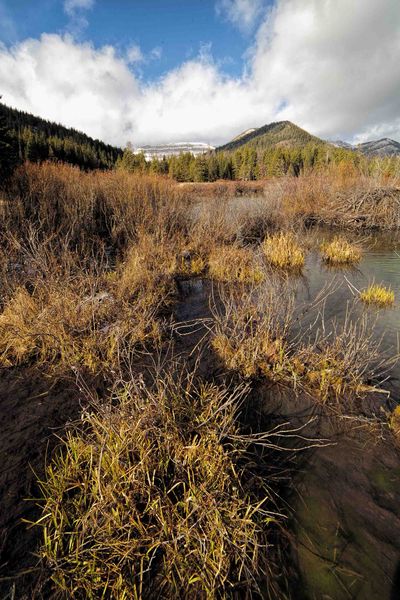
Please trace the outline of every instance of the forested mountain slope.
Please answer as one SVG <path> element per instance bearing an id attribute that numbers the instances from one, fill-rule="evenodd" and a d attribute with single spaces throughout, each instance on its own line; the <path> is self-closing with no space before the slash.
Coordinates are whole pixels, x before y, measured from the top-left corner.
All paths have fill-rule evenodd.
<path id="1" fill-rule="evenodd" d="M 48 121 L 25 112 L 12 108 L 0 103 L 0 119 L 9 132 L 16 153 L 20 161 L 29 160 L 34 162 L 54 159 L 73 164 L 85 169 L 105 169 L 113 167 L 118 157 L 122 155 L 122 149 L 104 143 L 72 128 L 68 128 L 56 123 Z"/>
<path id="2" fill-rule="evenodd" d="M 232 140 L 216 149 L 219 151 L 233 151 L 244 145 L 260 150 L 268 149 L 276 147 L 293 147 L 304 146 L 311 143 L 319 145 L 327 144 L 321 139 L 312 135 L 289 121 L 282 121 L 268 124 L 256 129 L 251 129 L 238 135 Z"/>

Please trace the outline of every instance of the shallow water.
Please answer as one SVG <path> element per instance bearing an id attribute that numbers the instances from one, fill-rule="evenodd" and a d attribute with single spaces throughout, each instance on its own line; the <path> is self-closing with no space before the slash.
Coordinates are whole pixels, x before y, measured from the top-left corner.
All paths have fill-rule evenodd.
<path id="1" fill-rule="evenodd" d="M 320 437 L 332 443 L 300 454 L 298 461 L 287 466 L 293 471 L 289 488 L 284 496 L 295 572 L 290 580 L 290 598 L 301 600 L 400 600 L 400 454 L 388 433 L 363 421 L 350 423 L 321 412 L 315 424 Z M 327 296 L 324 305 L 324 319 L 327 329 L 333 319 L 342 324 L 349 311 L 356 322 L 364 314 L 369 315 L 371 333 L 381 341 L 382 352 L 393 356 L 397 351 L 397 339 L 400 327 L 400 240 L 381 235 L 364 241 L 365 250 L 361 262 L 353 269 L 334 269 L 325 267 L 317 248 L 332 232 L 318 231 L 305 241 L 314 249 L 309 251 L 302 277 L 290 279 L 296 293 L 296 304 L 299 311 L 313 303 L 319 292 L 329 284 L 334 285 L 334 291 Z M 315 413 L 316 406 L 312 399 L 294 396 L 290 391 L 281 397 L 277 390 L 261 382 L 254 385 L 253 398 L 268 418 L 281 419 L 295 427 Z M 180 281 L 181 302 L 176 311 L 177 320 L 183 322 L 211 317 L 209 303 L 213 285 L 208 280 Z M 351 285 L 361 290 L 373 281 L 391 287 L 395 293 L 395 306 L 382 310 L 367 308 L 354 297 Z M 385 384 L 394 399 L 400 400 L 400 362 L 393 367 L 391 381 Z M 191 327 L 182 330 L 184 345 L 194 346 L 203 335 L 195 322 Z M 320 307 L 306 311 L 301 321 L 300 329 L 315 322 Z M 208 350 L 203 357 L 204 372 L 217 374 L 213 356 Z M 314 436 L 313 432 L 306 428 L 305 433 Z"/>
<path id="2" fill-rule="evenodd" d="M 353 268 L 333 268 L 324 264 L 318 251 L 313 250 L 307 255 L 303 276 L 296 280 L 296 305 L 307 307 L 326 286 L 332 285 L 333 291 L 327 295 L 323 308 L 324 320 L 327 324 L 334 320 L 340 325 L 350 313 L 351 320 L 356 320 L 363 315 L 367 316 L 369 329 L 376 339 L 381 339 L 381 347 L 382 353 L 393 356 L 399 353 L 400 316 L 400 238 L 394 239 L 388 236 L 379 235 L 364 242 L 366 249 L 359 264 Z M 395 303 L 392 307 L 381 309 L 369 307 L 358 301 L 355 289 L 362 290 L 374 282 L 389 287 L 395 292 Z M 400 398 L 400 361 L 390 370 L 390 380 L 386 385 L 391 392 Z M 321 311 L 321 305 L 302 317 L 302 326 L 310 324 L 315 320 L 317 310 Z"/>

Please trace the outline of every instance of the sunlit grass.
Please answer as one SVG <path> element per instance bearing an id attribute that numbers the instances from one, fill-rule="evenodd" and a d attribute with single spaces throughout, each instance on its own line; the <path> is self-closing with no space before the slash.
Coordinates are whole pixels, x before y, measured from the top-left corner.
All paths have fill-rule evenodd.
<path id="1" fill-rule="evenodd" d="M 395 297 L 393 290 L 389 289 L 382 285 L 373 284 L 364 290 L 360 291 L 360 298 L 364 303 L 374 305 L 381 307 L 385 307 L 390 306 L 394 303 Z"/>
<path id="2" fill-rule="evenodd" d="M 262 244 L 262 250 L 267 261 L 274 267 L 285 270 L 292 271 L 301 271 L 304 265 L 305 257 L 303 251 L 292 234 L 283 232 L 266 238 Z"/>
<path id="3" fill-rule="evenodd" d="M 192 276 L 197 276 L 203 274 L 205 271 L 207 266 L 206 262 L 201 255 L 194 253 L 189 252 L 187 255 L 181 256 L 177 259 L 176 269 L 177 273 L 181 275 Z"/>
<path id="4" fill-rule="evenodd" d="M 355 245 L 348 242 L 345 238 L 336 236 L 331 242 L 322 245 L 321 250 L 323 260 L 327 263 L 333 265 L 347 265 L 359 262 L 362 254 L 360 248 Z"/>
<path id="5" fill-rule="evenodd" d="M 400 442 L 400 405 L 398 405 L 393 411 L 389 420 L 389 425 L 393 432 Z"/>
<path id="6" fill-rule="evenodd" d="M 158 381 L 157 390 L 151 391 L 134 383 L 119 390 L 110 405 L 83 414 L 83 430 L 69 434 L 62 450 L 49 466 L 42 486 L 44 506 L 40 525 L 44 528 L 42 555 L 52 567 L 53 579 L 69 597 L 100 598 L 150 598 L 152 589 L 159 598 L 223 598 L 232 589 L 243 590 L 246 594 L 257 589 L 257 573 L 261 566 L 261 548 L 265 541 L 265 525 L 271 518 L 266 511 L 266 497 L 258 503 L 242 486 L 240 475 L 246 468 L 248 445 L 238 433 L 236 418 L 237 404 L 244 393 L 242 387 L 230 393 L 226 388 L 189 382 L 173 383 L 172 379 Z"/>
<path id="7" fill-rule="evenodd" d="M 220 281 L 227 282 L 253 283 L 257 284 L 264 280 L 265 275 L 260 264 L 258 263 L 254 253 L 251 249 L 237 247 L 239 246 L 227 246 L 215 247 L 211 252 L 209 258 L 209 273 L 211 277 Z"/>

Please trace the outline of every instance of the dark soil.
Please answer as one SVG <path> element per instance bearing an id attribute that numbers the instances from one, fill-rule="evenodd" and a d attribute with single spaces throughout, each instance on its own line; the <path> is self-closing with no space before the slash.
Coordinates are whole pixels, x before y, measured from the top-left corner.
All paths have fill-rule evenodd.
<path id="1" fill-rule="evenodd" d="M 80 409 L 76 385 L 64 383 L 52 384 L 50 380 L 31 370 L 3 370 L 0 380 L 0 576 L 0 598 L 30 599 L 35 597 L 34 585 L 38 578 L 37 559 L 34 555 L 41 529 L 29 527 L 23 520 L 33 521 L 40 516 L 40 510 L 34 501 L 27 501 L 28 498 L 38 498 L 37 478 L 43 477 L 46 457 L 58 441 L 56 434 L 61 435 L 67 423 L 77 417 Z"/>

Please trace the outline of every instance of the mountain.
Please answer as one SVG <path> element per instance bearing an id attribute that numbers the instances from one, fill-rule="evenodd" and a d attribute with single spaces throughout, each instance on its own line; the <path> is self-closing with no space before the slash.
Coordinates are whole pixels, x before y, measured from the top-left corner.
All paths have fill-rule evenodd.
<path id="1" fill-rule="evenodd" d="M 172 143 L 150 146 L 152 145 L 146 145 L 134 149 L 134 154 L 143 153 L 147 161 L 155 157 L 161 159 L 165 156 L 166 157 L 174 156 L 188 152 L 195 156 L 214 150 L 215 148 L 209 144 L 198 142 L 180 142 L 176 143 Z"/>
<path id="2" fill-rule="evenodd" d="M 36 162 L 47 160 L 57 160 L 73 164 L 85 169 L 107 169 L 113 167 L 118 157 L 122 155 L 122 149 L 104 143 L 72 128 L 68 128 L 56 123 L 48 121 L 28 113 L 12 108 L 0 103 L 0 116 L 9 130 L 15 146 L 20 161 L 29 160 Z"/>
<path id="3" fill-rule="evenodd" d="M 359 144 L 354 148 L 360 151 L 365 155 L 369 157 L 378 156 L 396 156 L 400 155 L 400 143 L 396 141 L 389 138 L 385 138 L 375 141 L 371 141 Z"/>
<path id="4" fill-rule="evenodd" d="M 289 121 L 281 121 L 265 125 L 259 128 L 251 129 L 245 131 L 237 136 L 229 142 L 217 148 L 217 151 L 232 151 L 237 149 L 245 144 L 258 150 L 263 150 L 267 148 L 303 146 L 310 143 L 318 145 L 325 145 L 326 143 L 321 139 L 312 135 Z"/>
<path id="5" fill-rule="evenodd" d="M 326 142 L 329 143 L 336 147 L 350 150 L 354 150 L 355 148 L 353 145 L 345 141 L 340 140 L 336 140 L 334 141 L 330 141 Z"/>

